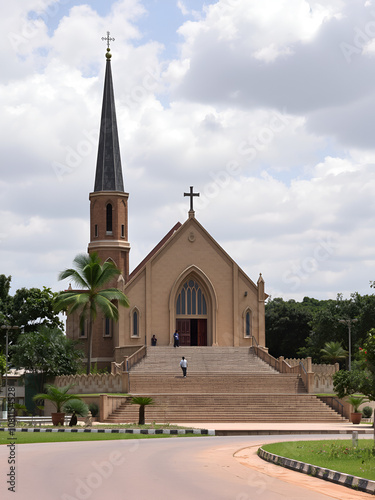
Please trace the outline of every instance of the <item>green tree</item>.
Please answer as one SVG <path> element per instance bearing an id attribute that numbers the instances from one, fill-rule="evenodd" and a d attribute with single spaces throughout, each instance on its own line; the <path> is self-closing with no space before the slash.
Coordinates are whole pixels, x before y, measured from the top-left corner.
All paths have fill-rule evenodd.
<path id="1" fill-rule="evenodd" d="M 154 403 L 153 399 L 150 397 L 148 397 L 137 396 L 132 398 L 131 403 L 132 404 L 138 404 L 139 406 L 139 417 L 138 424 L 140 425 L 144 425 L 145 423 L 145 407 L 149 405 L 153 405 Z"/>
<path id="2" fill-rule="evenodd" d="M 310 324 L 311 328 L 311 333 L 306 339 L 304 347 L 299 350 L 300 356 L 311 356 L 314 362 L 322 362 L 324 353 L 322 351 L 325 347 L 328 338 L 330 342 L 339 342 L 346 351 L 349 347 L 348 336 L 348 327 L 344 324 L 340 323 L 339 319 L 351 319 L 356 318 L 361 315 L 362 298 L 359 294 L 355 293 L 348 299 L 344 299 L 342 294 L 338 294 L 335 300 L 332 299 L 319 301 L 319 306 L 315 308 Z M 362 330 L 363 326 L 359 327 L 360 321 L 352 326 L 352 348 L 364 340 L 367 332 Z"/>
<path id="3" fill-rule="evenodd" d="M 349 352 L 342 348 L 341 342 L 330 341 L 332 342 L 326 342 L 325 347 L 321 349 L 322 357 L 324 360 L 331 364 L 335 364 L 335 363 L 347 358 Z"/>
<path id="4" fill-rule="evenodd" d="M 59 293 L 55 300 L 55 311 L 65 311 L 69 314 L 79 313 L 81 326 L 82 328 L 85 321 L 88 320 L 88 343 L 87 366 L 87 375 L 91 370 L 92 333 L 93 323 L 97 316 L 98 309 L 103 313 L 105 317 L 117 321 L 119 316 L 119 312 L 117 307 L 113 301 L 117 301 L 118 304 L 125 307 L 129 307 L 129 303 L 127 298 L 123 292 L 115 288 L 105 288 L 114 278 L 120 274 L 120 270 L 109 260 L 102 265 L 96 252 L 91 254 L 80 254 L 76 256 L 73 262 L 75 267 L 66 270 L 60 273 L 59 280 L 69 278 L 82 290 L 76 291 L 64 291 Z"/>
<path id="5" fill-rule="evenodd" d="M 28 289 L 24 288 L 18 289 L 13 297 L 9 295 L 11 280 L 11 276 L 0 275 L 0 325 L 5 325 L 18 326 L 19 330 L 12 330 L 10 334 L 9 339 L 12 343 L 16 343 L 20 332 L 32 332 L 37 330 L 39 326 L 45 325 L 51 328 L 62 328 L 63 324 L 58 315 L 54 310 L 54 298 L 56 294 L 52 292 L 50 288 L 43 287 L 43 289 L 33 288 Z M 0 335 L 0 351 L 4 351 L 5 345 L 5 335 Z"/>
<path id="6" fill-rule="evenodd" d="M 266 336 L 266 344 L 269 348 L 269 352 L 275 357 L 283 356 L 287 358 L 293 358 L 297 356 L 298 349 L 303 346 L 311 331 L 310 322 L 312 318 L 312 314 L 308 306 L 304 305 L 293 300 L 285 301 L 281 298 L 276 298 L 266 303 L 265 314 Z"/>
<path id="7" fill-rule="evenodd" d="M 9 305 L 11 301 L 11 297 L 9 294 L 11 283 L 11 276 L 6 276 L 2 273 L 0 276 L 0 309 L 1 311 L 6 313 Z"/>
<path id="8" fill-rule="evenodd" d="M 356 393 L 360 393 L 363 389 L 367 391 L 368 390 L 363 388 L 366 383 L 366 374 L 363 369 L 361 364 L 357 362 L 353 362 L 352 369 L 351 371 L 344 370 L 340 370 L 333 375 L 334 391 L 339 398 L 342 399 Z"/>
<path id="9" fill-rule="evenodd" d="M 12 305 L 12 309 L 10 315 L 10 324 L 18 326 L 25 332 L 31 331 L 35 331 L 38 327 L 43 325 L 52 328 L 62 328 L 63 324 L 54 309 L 54 300 L 57 294 L 52 292 L 50 288 L 43 287 L 43 289 L 33 288 L 22 288 L 17 290 L 13 298 Z"/>
<path id="10" fill-rule="evenodd" d="M 21 333 L 16 344 L 10 346 L 9 350 L 11 359 L 11 364 L 18 369 L 24 369 L 38 376 L 39 384 L 39 391 L 43 388 L 45 380 L 51 376 L 76 374 L 82 362 L 83 352 L 77 348 L 78 342 L 70 339 L 65 336 L 62 331 L 56 328 L 52 329 L 42 325 L 37 332 L 31 332 Z"/>
<path id="11" fill-rule="evenodd" d="M 0 380 L 3 374 L 4 375 L 6 371 L 6 359 L 5 355 L 1 354 L 0 355 Z"/>

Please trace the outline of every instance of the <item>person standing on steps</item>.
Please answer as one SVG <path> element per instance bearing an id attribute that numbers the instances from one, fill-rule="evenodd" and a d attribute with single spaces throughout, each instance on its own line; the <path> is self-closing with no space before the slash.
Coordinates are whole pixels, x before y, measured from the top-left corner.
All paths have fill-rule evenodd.
<path id="1" fill-rule="evenodd" d="M 152 346 L 156 346 L 157 344 L 157 339 L 154 334 L 151 339 L 151 344 Z"/>
<path id="2" fill-rule="evenodd" d="M 177 330 L 176 330 L 174 334 L 173 335 L 174 343 L 174 347 L 179 347 L 179 334 Z"/>
<path id="3" fill-rule="evenodd" d="M 187 361 L 184 356 L 183 356 L 180 362 L 180 366 L 182 370 L 183 374 L 183 377 L 186 378 L 187 368 L 188 364 Z"/>

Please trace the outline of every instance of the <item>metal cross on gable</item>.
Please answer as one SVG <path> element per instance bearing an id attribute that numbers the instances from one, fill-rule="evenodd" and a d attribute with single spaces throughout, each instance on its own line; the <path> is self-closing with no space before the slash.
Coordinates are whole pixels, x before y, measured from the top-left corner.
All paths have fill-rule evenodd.
<path id="1" fill-rule="evenodd" d="M 104 41 L 107 41 L 107 47 L 109 50 L 110 46 L 110 41 L 115 41 L 115 38 L 111 38 L 110 36 L 110 32 L 108 30 L 107 32 L 107 37 L 104 37 L 100 38 Z"/>
<path id="2" fill-rule="evenodd" d="M 190 186 L 190 193 L 184 193 L 184 197 L 186 196 L 190 197 L 190 211 L 192 212 L 194 211 L 193 206 L 193 197 L 199 197 L 200 195 L 200 193 L 194 193 L 193 190 L 193 186 Z"/>

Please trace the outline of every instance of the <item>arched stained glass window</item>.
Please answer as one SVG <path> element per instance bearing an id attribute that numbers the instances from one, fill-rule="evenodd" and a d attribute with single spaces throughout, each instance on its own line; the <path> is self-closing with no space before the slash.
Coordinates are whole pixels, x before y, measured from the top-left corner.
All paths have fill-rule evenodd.
<path id="1" fill-rule="evenodd" d="M 176 309 L 176 315 L 207 315 L 207 308 L 206 301 L 203 290 L 201 288 L 198 282 L 192 279 L 188 279 L 183 285 L 180 293 L 177 298 Z"/>

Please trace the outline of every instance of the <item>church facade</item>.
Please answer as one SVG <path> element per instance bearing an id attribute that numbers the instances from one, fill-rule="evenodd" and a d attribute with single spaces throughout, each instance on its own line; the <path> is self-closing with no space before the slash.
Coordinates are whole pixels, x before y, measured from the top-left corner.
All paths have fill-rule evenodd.
<path id="1" fill-rule="evenodd" d="M 159 346 L 173 345 L 173 332 L 179 331 L 181 346 L 250 346 L 253 339 L 261 346 L 265 346 L 265 285 L 261 273 L 256 282 L 252 281 L 199 222 L 195 216 L 193 203 L 195 194 L 192 187 L 185 195 L 190 197 L 190 209 L 185 222 L 176 224 L 133 271 L 129 272 L 128 209 L 129 194 L 125 192 L 122 172 L 111 69 L 111 55 L 108 47 L 97 162 L 94 189 L 90 196 L 90 241 L 88 247 L 88 252 L 97 252 L 103 262 L 111 259 L 122 272 L 115 286 L 124 291 L 130 302 L 130 308 L 120 308 L 119 321 L 115 323 L 103 317 L 98 317 L 94 326 L 92 344 L 92 361 L 97 363 L 99 367 L 106 366 L 115 359 L 116 348 L 132 346 L 151 345 L 151 338 L 154 334 Z M 80 329 L 78 316 L 70 315 L 67 319 L 67 336 L 81 340 L 87 346 L 86 328 Z"/>

